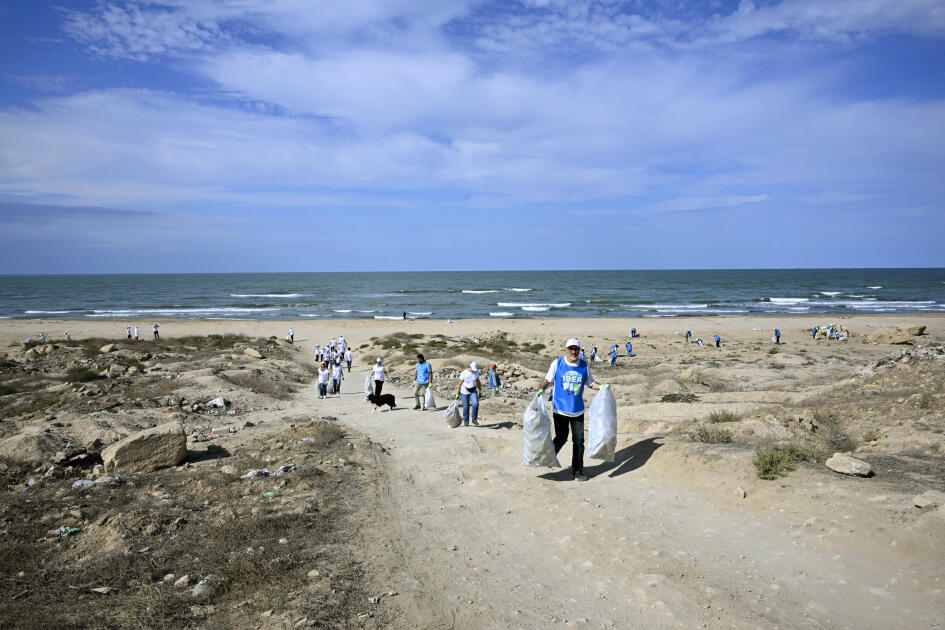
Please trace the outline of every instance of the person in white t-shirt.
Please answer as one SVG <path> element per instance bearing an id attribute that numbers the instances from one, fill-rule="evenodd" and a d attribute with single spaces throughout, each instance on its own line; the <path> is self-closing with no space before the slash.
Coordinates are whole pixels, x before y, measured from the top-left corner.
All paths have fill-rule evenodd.
<path id="1" fill-rule="evenodd" d="M 134 327 L 134 340 L 137 341 L 139 340 L 139 328 L 137 324 Z"/>
<path id="2" fill-rule="evenodd" d="M 288 336 L 290 343 L 294 343 L 294 327 L 290 327 L 289 330 Z"/>
<path id="3" fill-rule="evenodd" d="M 353 359 L 353 353 L 349 347 L 345 352 L 344 359 L 346 362 L 349 375 L 351 371 L 351 367 Z"/>
<path id="4" fill-rule="evenodd" d="M 382 391 L 385 379 L 386 371 L 386 366 L 382 363 L 382 358 L 378 357 L 375 364 L 372 369 L 372 376 L 375 387 L 375 395 L 379 396 Z"/>
<path id="5" fill-rule="evenodd" d="M 469 367 L 460 374 L 459 381 L 457 388 L 457 397 L 462 398 L 463 406 L 463 420 L 464 426 L 468 426 L 470 421 L 470 410 L 473 425 L 479 426 L 478 417 L 479 395 L 481 389 L 480 374 L 477 362 L 471 362 Z"/>
<path id="6" fill-rule="evenodd" d="M 341 394 L 341 383 L 343 379 L 344 370 L 340 362 L 335 362 L 332 366 L 331 370 L 332 382 L 332 394 Z"/>
<path id="7" fill-rule="evenodd" d="M 319 394 L 319 398 L 323 399 L 327 397 L 327 386 L 330 375 L 330 371 L 327 367 L 326 363 L 322 362 L 320 365 L 318 370 L 317 383 Z"/>

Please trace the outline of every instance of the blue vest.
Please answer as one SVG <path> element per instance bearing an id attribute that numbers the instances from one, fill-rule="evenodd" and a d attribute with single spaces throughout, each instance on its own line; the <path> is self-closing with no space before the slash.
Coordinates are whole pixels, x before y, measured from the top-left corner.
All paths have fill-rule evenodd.
<path id="1" fill-rule="evenodd" d="M 554 386 L 554 409 L 567 413 L 579 414 L 584 412 L 585 407 L 583 397 L 583 391 L 589 377 L 589 371 L 586 361 L 580 359 L 577 366 L 569 366 L 562 356 L 557 361 Z"/>

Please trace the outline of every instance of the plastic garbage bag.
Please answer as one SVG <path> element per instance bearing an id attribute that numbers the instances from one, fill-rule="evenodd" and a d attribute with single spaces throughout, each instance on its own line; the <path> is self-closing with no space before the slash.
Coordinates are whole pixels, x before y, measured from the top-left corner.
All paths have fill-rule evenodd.
<path id="1" fill-rule="evenodd" d="M 535 466 L 560 467 L 555 452 L 551 432 L 551 419 L 545 402 L 542 396 L 534 396 L 523 417 L 524 453 L 522 464 L 526 466 Z"/>
<path id="2" fill-rule="evenodd" d="M 460 407 L 460 400 L 454 400 L 446 410 L 444 415 L 447 423 L 451 428 L 455 428 L 462 424 L 462 413 Z"/>
<path id="3" fill-rule="evenodd" d="M 424 406 L 428 409 L 435 409 L 436 405 L 434 396 L 432 388 L 428 387 L 426 391 L 424 402 Z"/>
<path id="4" fill-rule="evenodd" d="M 365 381 L 365 394 L 368 395 L 373 394 L 374 392 L 371 376 L 366 376 Z"/>
<path id="5" fill-rule="evenodd" d="M 609 385 L 605 383 L 592 401 L 589 411 L 588 457 L 613 462 L 615 457 L 617 424 L 616 413 L 616 401 L 613 393 Z"/>

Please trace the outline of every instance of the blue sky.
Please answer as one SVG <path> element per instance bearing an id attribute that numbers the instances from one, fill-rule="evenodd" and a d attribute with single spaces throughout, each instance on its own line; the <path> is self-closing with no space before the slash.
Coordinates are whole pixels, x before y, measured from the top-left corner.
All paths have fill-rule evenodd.
<path id="1" fill-rule="evenodd" d="M 0 273 L 56 273 L 508 269 L 588 269 L 945 266 L 945 7 L 940 0 L 800 0 L 791 2 L 367 0 L 255 0 L 128 2 L 16 0 L 0 4 Z"/>

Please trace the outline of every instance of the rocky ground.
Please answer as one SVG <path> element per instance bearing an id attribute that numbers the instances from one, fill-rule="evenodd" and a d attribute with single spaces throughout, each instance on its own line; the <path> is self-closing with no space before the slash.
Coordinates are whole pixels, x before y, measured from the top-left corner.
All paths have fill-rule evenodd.
<path id="1" fill-rule="evenodd" d="M 871 340 L 850 326 L 848 342 L 798 340 L 779 347 L 746 334 L 717 349 L 685 344 L 679 337 L 644 337 L 634 342 L 636 357 L 621 357 L 617 368 L 594 364 L 596 379 L 611 383 L 618 398 L 619 435 L 616 462 L 587 461 L 590 482 L 578 485 L 565 470 L 521 468 L 521 415 L 562 339 L 560 334 L 465 330 L 460 334 L 387 333 L 359 342 L 358 357 L 384 356 L 392 375 L 384 390 L 399 397 L 396 410 L 374 414 L 363 398 L 363 360 L 345 381 L 342 394 L 321 402 L 312 397 L 311 355 L 281 340 L 214 334 L 150 342 L 112 342 L 99 338 L 7 349 L 0 363 L 0 470 L 6 490 L 0 497 L 0 627 L 420 627 L 797 627 L 802 628 L 937 627 L 943 617 L 945 500 L 945 349 L 936 333 Z M 480 428 L 449 430 L 438 413 L 413 411 L 409 385 L 415 352 L 423 351 L 436 368 L 439 407 L 451 399 L 457 374 L 472 360 L 499 363 L 504 382 L 502 395 L 483 399 Z M 128 439 L 166 426 L 178 427 L 182 461 L 151 470 L 113 452 Z M 843 453 L 871 466 L 869 476 L 842 475 L 824 466 L 833 453 Z"/>

